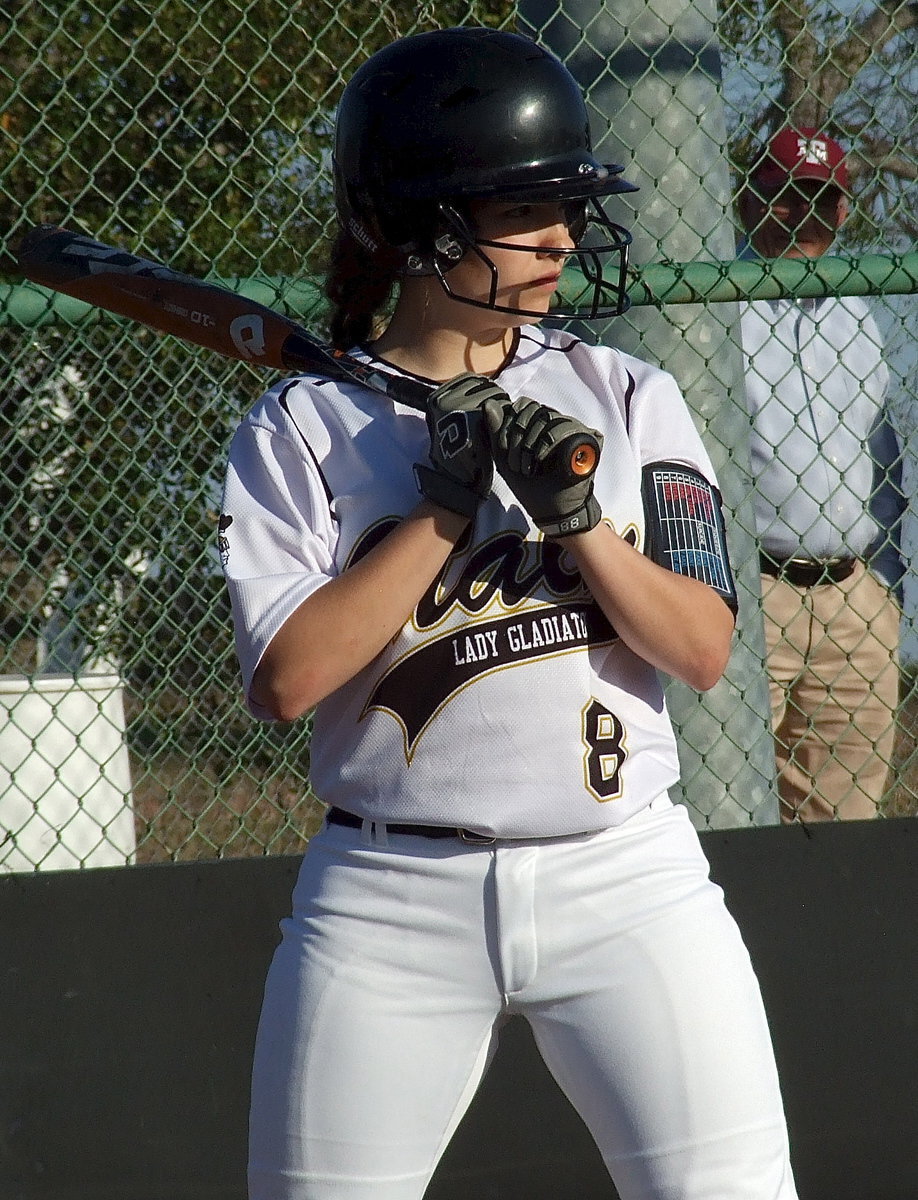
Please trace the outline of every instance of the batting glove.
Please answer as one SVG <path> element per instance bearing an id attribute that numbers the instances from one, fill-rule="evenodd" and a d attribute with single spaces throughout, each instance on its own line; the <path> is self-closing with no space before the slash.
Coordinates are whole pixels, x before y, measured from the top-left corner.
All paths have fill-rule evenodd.
<path id="1" fill-rule="evenodd" d="M 508 395 L 489 379 L 481 375 L 466 373 L 438 387 L 428 398 L 426 417 L 430 440 L 430 464 L 415 464 L 414 471 L 420 491 L 436 504 L 467 517 L 474 517 L 479 504 L 490 492 L 493 475 L 493 465 L 489 443 L 481 413 L 481 406 L 486 399 L 498 405 L 509 403 Z"/>
<path id="2" fill-rule="evenodd" d="M 549 537 L 558 538 L 592 529 L 601 520 L 601 509 L 593 494 L 593 476 L 602 446 L 602 436 L 580 422 L 523 396 L 515 405 L 488 398 L 484 406 L 484 415 L 490 439 L 494 465 L 538 527 Z"/>

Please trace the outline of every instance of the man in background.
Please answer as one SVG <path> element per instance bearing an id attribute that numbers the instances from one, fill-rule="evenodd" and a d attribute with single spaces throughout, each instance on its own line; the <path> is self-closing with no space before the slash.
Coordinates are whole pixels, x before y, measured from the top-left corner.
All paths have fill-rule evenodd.
<path id="1" fill-rule="evenodd" d="M 900 447 L 886 410 L 888 374 L 878 329 L 861 297 L 827 298 L 749 302 L 741 310 L 746 392 L 752 426 L 751 453 L 756 524 L 761 553 L 763 606 L 781 818 L 785 822 L 876 817 L 886 786 L 894 741 L 899 679 L 898 658 L 902 567 L 899 538 L 903 508 Z M 754 164 L 738 201 L 747 238 L 742 257 L 813 258 L 827 254 L 849 210 L 849 175 L 844 151 L 837 141 L 813 128 L 785 129 L 773 137 Z"/>

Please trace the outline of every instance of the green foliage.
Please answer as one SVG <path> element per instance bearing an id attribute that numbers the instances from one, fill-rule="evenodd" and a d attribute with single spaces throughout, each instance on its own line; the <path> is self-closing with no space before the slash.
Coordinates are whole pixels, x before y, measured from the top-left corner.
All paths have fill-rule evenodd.
<path id="1" fill-rule="evenodd" d="M 132 597 L 147 572 L 175 563 L 187 577 L 218 574 L 215 545 L 220 476 L 230 434 L 250 399 L 265 383 L 258 376 L 144 331 L 105 324 L 74 335 L 51 330 L 27 339 L 2 331 L 8 369 L 0 414 L 5 452 L 0 478 L 0 517 L 8 584 L 0 593 L 9 623 L 17 610 L 27 614 L 22 630 L 32 636 L 70 588 L 93 598 L 91 626 L 82 632 L 101 652 L 125 662 L 137 633 Z"/>
<path id="2" fill-rule="evenodd" d="M 195 5 L 183 0 L 129 5 L 109 0 L 90 6 L 68 0 L 13 1 L 0 36 L 3 100 L 0 182 L 17 227 L 46 221 L 74 225 L 108 241 L 143 247 L 181 269 L 196 270 L 211 263 L 217 274 L 290 273 L 292 265 L 313 254 L 331 213 L 329 167 L 333 108 L 347 75 L 368 55 L 400 34 L 472 19 L 496 24 L 508 18 L 510 4 L 431 3 L 417 15 L 413 6 L 327 0 L 286 3 L 270 0 Z"/>

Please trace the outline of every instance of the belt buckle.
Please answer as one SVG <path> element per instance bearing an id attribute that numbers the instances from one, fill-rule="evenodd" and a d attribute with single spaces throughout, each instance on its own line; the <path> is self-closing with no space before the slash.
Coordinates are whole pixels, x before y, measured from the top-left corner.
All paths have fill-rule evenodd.
<path id="1" fill-rule="evenodd" d="M 810 560 L 790 559 L 788 564 L 802 570 L 811 572 L 813 580 L 812 586 L 825 582 L 838 583 L 846 579 L 853 573 L 857 560 L 853 558 L 843 558 L 838 557 L 822 560 Z"/>
<path id="2" fill-rule="evenodd" d="M 782 573 L 794 586 L 813 587 L 828 578 L 828 562 L 824 560 L 811 560 L 800 558 L 789 558 L 782 566 Z"/>
<path id="3" fill-rule="evenodd" d="M 497 837 L 479 834 L 467 829 L 461 828 L 457 828 L 457 833 L 460 841 L 472 845 L 492 845 L 496 843 Z"/>

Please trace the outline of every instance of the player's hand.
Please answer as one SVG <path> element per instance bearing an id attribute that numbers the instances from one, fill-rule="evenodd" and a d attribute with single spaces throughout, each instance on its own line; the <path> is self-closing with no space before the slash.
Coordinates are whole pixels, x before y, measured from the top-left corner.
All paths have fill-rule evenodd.
<path id="1" fill-rule="evenodd" d="M 592 529 L 601 520 L 601 509 L 593 494 L 593 476 L 602 446 L 602 436 L 582 423 L 523 396 L 516 404 L 488 399 L 484 406 L 484 416 L 489 433 L 494 465 L 538 527 L 548 536 L 558 538 Z M 590 451 L 588 464 L 584 459 L 582 475 L 570 448 L 582 445 Z"/>
<path id="2" fill-rule="evenodd" d="M 493 473 L 491 451 L 481 411 L 484 401 L 491 400 L 497 405 L 509 404 L 508 394 L 485 376 L 465 373 L 438 387 L 428 398 L 426 416 L 430 439 L 430 464 L 415 464 L 415 475 L 421 492 L 436 504 L 470 518 L 474 516 L 479 504 L 490 492 Z"/>

